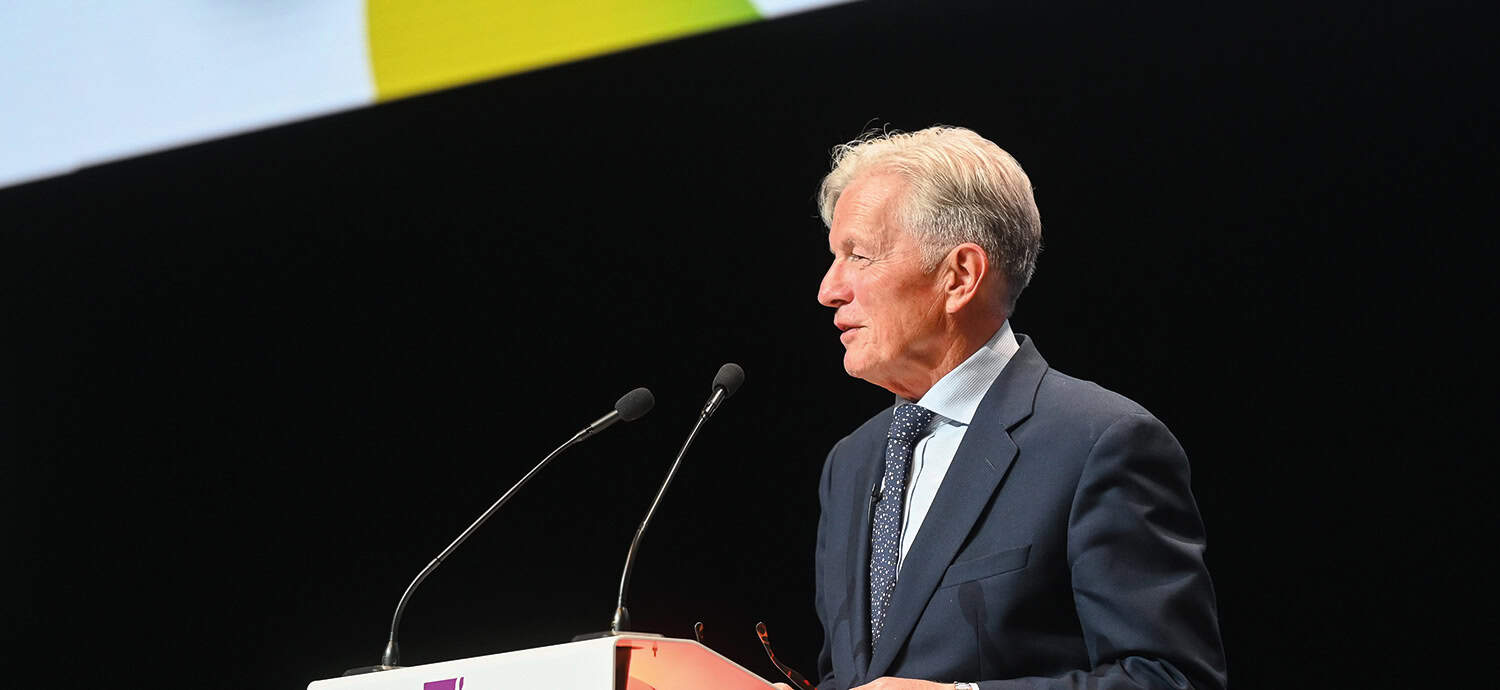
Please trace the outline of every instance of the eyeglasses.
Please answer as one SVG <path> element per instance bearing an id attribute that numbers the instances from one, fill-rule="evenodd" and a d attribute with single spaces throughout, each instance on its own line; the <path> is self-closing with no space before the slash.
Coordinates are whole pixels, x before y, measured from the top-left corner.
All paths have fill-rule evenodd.
<path id="1" fill-rule="evenodd" d="M 793 686 L 802 690 L 817 690 L 815 686 L 795 670 L 785 665 L 778 660 L 771 646 L 766 626 L 763 622 L 757 622 L 756 627 L 756 632 L 772 664 L 792 682 Z"/>

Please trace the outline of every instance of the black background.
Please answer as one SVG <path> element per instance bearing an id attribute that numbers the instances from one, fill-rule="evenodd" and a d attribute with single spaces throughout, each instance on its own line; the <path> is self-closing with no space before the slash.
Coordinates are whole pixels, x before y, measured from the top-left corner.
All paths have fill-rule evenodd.
<path id="1" fill-rule="evenodd" d="M 723 361 L 741 362 L 749 380 L 706 429 L 645 540 L 631 597 L 639 628 L 684 637 L 702 619 L 712 647 L 771 678 L 751 628 L 765 619 L 785 660 L 811 673 L 821 637 L 810 604 L 817 475 L 827 448 L 890 398 L 843 373 L 831 312 L 814 302 L 827 245 L 811 199 L 832 147 L 871 126 L 967 125 L 1003 145 L 1028 168 L 1043 216 L 1046 251 L 1013 321 L 1058 369 L 1128 394 L 1163 418 L 1190 452 L 1233 681 L 1238 688 L 1413 687 L 1484 675 L 1495 622 L 1484 559 L 1493 542 L 1482 426 L 1491 419 L 1494 43 L 1490 18 L 1441 3 L 1229 6 L 865 2 L 733 29 L 130 160 L 0 191 L 0 446 L 4 471 L 5 570 L 19 582 L 3 606 L 7 673 L 36 674 L 51 686 L 292 688 L 378 659 L 391 608 L 413 574 L 540 456 L 639 384 L 657 392 L 656 411 L 579 447 L 549 468 L 417 592 L 401 631 L 409 665 L 553 643 L 606 626 L 627 541 Z"/>

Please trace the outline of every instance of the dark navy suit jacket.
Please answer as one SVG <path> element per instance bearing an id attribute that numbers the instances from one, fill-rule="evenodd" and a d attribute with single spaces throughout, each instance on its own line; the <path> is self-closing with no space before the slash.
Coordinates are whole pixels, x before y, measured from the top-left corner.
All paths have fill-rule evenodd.
<path id="1" fill-rule="evenodd" d="M 1028 338 L 1021 336 L 1021 346 L 982 401 L 902 565 L 877 650 L 870 655 L 868 576 L 871 494 L 880 477 L 892 409 L 886 409 L 834 446 L 825 463 L 820 489 L 821 511 L 816 558 L 816 606 L 826 636 L 819 660 L 820 690 L 845 690 L 884 676 L 979 683 L 983 690 L 1034 688 L 1224 688 L 1227 678 L 1212 586 L 1204 562 L 1205 532 L 1189 486 L 1189 466 L 1183 449 L 1160 421 L 1124 397 L 1052 370 Z"/>

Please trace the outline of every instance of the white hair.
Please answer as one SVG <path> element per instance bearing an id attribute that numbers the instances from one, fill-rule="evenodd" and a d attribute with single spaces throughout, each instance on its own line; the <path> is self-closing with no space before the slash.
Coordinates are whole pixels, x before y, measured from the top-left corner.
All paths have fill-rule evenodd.
<path id="1" fill-rule="evenodd" d="M 831 172 L 823 179 L 819 194 L 820 212 L 824 223 L 831 228 L 835 205 L 843 191 L 860 176 L 871 173 L 894 173 L 906 180 L 908 192 L 895 209 L 904 229 L 912 232 L 922 248 L 924 269 L 931 272 L 953 247 L 969 241 L 984 249 L 991 265 L 1002 270 L 1008 290 L 1006 312 L 1011 313 L 1020 294 L 1031 279 L 1041 247 L 1041 223 L 1029 179 L 1013 156 L 973 131 L 959 127 L 937 126 L 910 133 L 874 131 L 833 149 Z"/>

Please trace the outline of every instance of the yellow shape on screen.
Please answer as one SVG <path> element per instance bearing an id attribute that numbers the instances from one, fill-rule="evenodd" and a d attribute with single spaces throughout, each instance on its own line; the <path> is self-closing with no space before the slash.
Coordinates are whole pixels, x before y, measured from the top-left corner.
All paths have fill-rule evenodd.
<path id="1" fill-rule="evenodd" d="M 759 19 L 760 15 L 748 0 L 368 0 L 367 17 L 371 61 L 378 99 L 382 101 L 611 52 L 617 50 Z"/>

